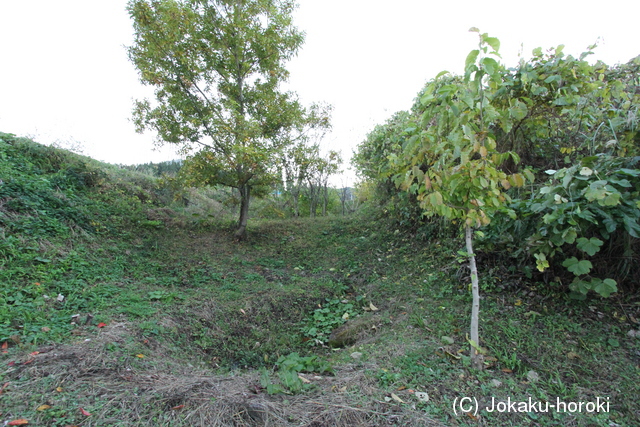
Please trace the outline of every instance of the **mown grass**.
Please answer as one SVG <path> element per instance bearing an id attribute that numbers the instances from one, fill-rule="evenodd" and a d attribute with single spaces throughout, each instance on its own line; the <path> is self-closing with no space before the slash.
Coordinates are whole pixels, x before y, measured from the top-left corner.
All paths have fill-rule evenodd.
<path id="1" fill-rule="evenodd" d="M 0 357 L 0 420 L 28 419 L 31 425 L 167 425 L 520 425 L 633 426 L 639 417 L 640 340 L 627 334 L 638 329 L 639 305 L 631 298 L 574 302 L 540 284 L 482 270 L 481 339 L 488 351 L 483 372 L 470 369 L 467 338 L 470 308 L 467 271 L 456 255 L 462 240 L 435 233 L 425 240 L 412 237 L 367 211 L 351 217 L 252 221 L 247 242 L 235 242 L 225 222 L 200 221 L 169 205 L 150 177 L 129 177 L 91 164 L 100 179 L 66 187 L 53 179 L 79 158 L 38 147 L 26 150 L 13 140 L 0 157 L 3 184 L 0 188 L 2 240 L 0 251 L 0 343 L 7 343 Z M 497 399 L 580 402 L 608 398 L 609 411 L 596 413 L 488 413 L 455 415 L 454 405 L 462 397 L 476 398 L 482 407 Z M 297 395 L 269 395 L 260 379 L 260 368 L 274 384 L 280 381 L 274 368 L 279 358 L 293 354 L 315 355 L 334 366 L 335 376 L 319 375 Z M 314 344 L 308 335 L 316 309 L 332 307 L 327 315 L 342 320 L 341 301 L 350 304 L 365 324 L 354 344 L 340 350 Z M 417 400 L 415 392 L 428 392 L 428 402 Z M 54 155 L 59 167 L 44 168 Z M 22 206 L 14 199 L 22 191 Z"/>

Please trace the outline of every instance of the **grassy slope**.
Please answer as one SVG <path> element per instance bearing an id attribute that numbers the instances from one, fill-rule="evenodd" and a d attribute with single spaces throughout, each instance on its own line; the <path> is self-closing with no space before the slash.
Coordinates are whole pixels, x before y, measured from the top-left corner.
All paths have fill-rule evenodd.
<path id="1" fill-rule="evenodd" d="M 567 303 L 562 296 L 546 293 L 535 284 L 517 283 L 480 273 L 487 292 L 482 302 L 481 336 L 488 350 L 486 371 L 470 371 L 465 353 L 470 302 L 464 271 L 455 259 L 458 242 L 450 239 L 417 241 L 394 231 L 390 224 L 363 216 L 253 222 L 248 243 L 233 243 L 230 230 L 221 225 L 196 223 L 165 206 L 166 200 L 151 178 L 124 172 L 72 154 L 0 135 L 0 236 L 0 342 L 8 343 L 0 358 L 0 421 L 26 418 L 33 425 L 59 426 L 146 425 L 439 425 L 634 425 L 638 418 L 640 340 L 626 334 L 639 326 L 628 319 L 638 316 L 639 305 L 614 300 Z M 452 407 L 456 397 L 475 397 L 484 405 L 495 399 L 589 401 L 609 397 L 610 412 L 595 414 L 501 414 L 481 412 L 479 418 L 454 415 Z M 265 386 L 284 382 L 273 366 L 289 354 L 314 355 L 333 364 L 335 375 L 302 374 L 310 381 L 299 394 L 268 394 Z M 354 345 L 340 350 L 310 345 L 324 327 L 340 323 L 345 310 L 360 317 L 363 326 Z M 429 402 L 420 402 L 413 391 L 428 392 Z"/>

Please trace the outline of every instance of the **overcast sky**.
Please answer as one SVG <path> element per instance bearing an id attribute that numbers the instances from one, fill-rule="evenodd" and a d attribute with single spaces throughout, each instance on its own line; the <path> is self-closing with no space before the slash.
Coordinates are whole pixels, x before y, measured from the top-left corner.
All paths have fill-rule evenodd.
<path id="1" fill-rule="evenodd" d="M 305 103 L 324 102 L 334 105 L 333 130 L 323 142 L 326 149 L 339 149 L 348 160 L 354 148 L 376 124 L 381 124 L 395 112 L 408 109 L 423 84 L 442 70 L 461 73 L 467 53 L 477 46 L 477 35 L 467 31 L 472 25 L 502 41 L 503 62 L 509 66 L 517 64 L 520 50 L 527 59 L 535 47 L 549 48 L 565 43 L 565 53 L 577 55 L 599 39 L 596 57 L 609 64 L 625 62 L 640 53 L 640 37 L 637 20 L 640 15 L 640 0 L 610 0 L 603 2 L 564 0 L 525 2 L 486 0 L 431 1 L 419 0 L 299 0 L 300 6 L 295 14 L 295 25 L 306 33 L 306 41 L 297 57 L 288 65 L 291 72 L 290 88 L 298 93 Z M 130 121 L 133 99 L 148 96 L 149 92 L 138 83 L 136 71 L 127 59 L 125 48 L 132 40 L 131 23 L 125 9 L 127 0 L 0 0 L 0 131 L 33 136 L 41 143 L 80 147 L 87 156 L 112 163 L 133 164 L 177 158 L 172 150 L 154 150 L 153 135 L 137 135 Z"/>

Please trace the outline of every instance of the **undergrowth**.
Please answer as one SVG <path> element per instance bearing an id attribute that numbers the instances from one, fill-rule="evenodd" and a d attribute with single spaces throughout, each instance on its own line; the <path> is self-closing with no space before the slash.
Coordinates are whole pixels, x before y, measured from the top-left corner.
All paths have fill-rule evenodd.
<path id="1" fill-rule="evenodd" d="M 33 425 L 246 425 L 265 424 L 267 414 L 276 425 L 311 425 L 314 419 L 333 425 L 585 425 L 632 426 L 640 416 L 637 405 L 640 346 L 638 301 L 623 298 L 572 300 L 564 293 L 512 275 L 507 265 L 479 272 L 484 294 L 481 306 L 481 336 L 487 351 L 484 371 L 470 369 L 467 336 L 470 301 L 466 266 L 457 262 L 461 240 L 447 232 L 406 233 L 388 220 L 363 216 L 254 221 L 247 242 L 234 242 L 227 218 L 208 207 L 173 204 L 155 177 L 117 168 L 5 134 L 0 134 L 0 342 L 3 348 L 0 357 L 0 420 L 28 419 Z M 488 406 L 494 399 L 588 402 L 608 397 L 609 411 L 553 413 L 520 412 L 455 415 L 454 404 L 466 396 Z M 354 344 L 338 350 L 326 347 L 327 337 L 335 328 L 356 319 L 361 323 Z"/>

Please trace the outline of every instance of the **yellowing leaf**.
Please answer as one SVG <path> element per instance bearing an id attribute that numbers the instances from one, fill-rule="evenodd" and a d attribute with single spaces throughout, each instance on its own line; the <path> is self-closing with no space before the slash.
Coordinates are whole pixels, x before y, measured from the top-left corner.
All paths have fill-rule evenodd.
<path id="1" fill-rule="evenodd" d="M 378 311 L 379 309 L 371 303 L 370 303 L 369 307 L 371 311 Z"/>
<path id="2" fill-rule="evenodd" d="M 58 387 L 54 390 L 56 390 L 56 392 L 62 392 L 63 390 L 63 388 L 62 387 Z"/>
<path id="3" fill-rule="evenodd" d="M 426 173 L 425 176 L 425 187 L 428 191 L 429 190 L 432 188 L 432 184 L 430 179 L 428 175 Z"/>
<path id="4" fill-rule="evenodd" d="M 522 301 L 523 300 L 519 299 L 513 304 L 516 306 L 520 306 L 522 305 Z"/>
<path id="5" fill-rule="evenodd" d="M 136 357 L 141 358 L 145 358 L 145 355 L 143 354 L 137 354 Z"/>
<path id="6" fill-rule="evenodd" d="M 44 411 L 51 408 L 51 406 L 46 404 L 43 404 L 36 408 L 37 411 Z"/>
<path id="7" fill-rule="evenodd" d="M 583 176 L 589 176 L 593 174 L 593 170 L 587 167 L 583 167 L 580 171 L 579 174 Z"/>

